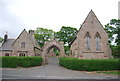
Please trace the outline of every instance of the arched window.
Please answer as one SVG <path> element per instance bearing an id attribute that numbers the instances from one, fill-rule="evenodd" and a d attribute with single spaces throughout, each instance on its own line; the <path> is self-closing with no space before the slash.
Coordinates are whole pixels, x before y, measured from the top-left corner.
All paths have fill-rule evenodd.
<path id="1" fill-rule="evenodd" d="M 77 57 L 77 49 L 75 49 L 75 51 L 74 56 Z"/>
<path id="2" fill-rule="evenodd" d="M 101 38 L 99 33 L 97 32 L 95 37 L 96 41 L 96 51 L 100 51 L 100 38 Z"/>
<path id="3" fill-rule="evenodd" d="M 5 56 L 10 56 L 9 53 L 6 53 Z"/>
<path id="4" fill-rule="evenodd" d="M 19 53 L 19 57 L 25 57 L 25 53 Z"/>
<path id="5" fill-rule="evenodd" d="M 90 50 L 90 35 L 88 31 L 86 34 L 86 50 Z"/>
<path id="6" fill-rule="evenodd" d="M 21 48 L 25 48 L 25 42 L 22 42 L 21 44 Z"/>

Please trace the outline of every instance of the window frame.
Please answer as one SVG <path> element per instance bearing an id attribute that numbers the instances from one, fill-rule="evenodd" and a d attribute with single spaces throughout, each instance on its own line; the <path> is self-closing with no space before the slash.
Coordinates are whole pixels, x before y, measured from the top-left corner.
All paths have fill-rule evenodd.
<path id="1" fill-rule="evenodd" d="M 89 32 L 87 32 L 85 38 L 85 43 L 86 49 L 88 52 L 91 48 L 90 43 L 90 37 L 91 39 Z"/>
<path id="2" fill-rule="evenodd" d="M 19 57 L 25 57 L 27 55 L 24 53 L 19 53 Z"/>
<path id="3" fill-rule="evenodd" d="M 5 53 L 5 56 L 10 56 L 10 54 L 9 53 Z"/>
<path id="4" fill-rule="evenodd" d="M 95 43 L 96 47 L 96 51 L 100 51 L 101 49 L 100 40 L 101 38 L 99 33 L 97 32 L 95 36 L 95 41 L 96 45 Z"/>
<path id="5" fill-rule="evenodd" d="M 25 42 L 22 42 L 21 44 L 21 48 L 25 48 Z"/>

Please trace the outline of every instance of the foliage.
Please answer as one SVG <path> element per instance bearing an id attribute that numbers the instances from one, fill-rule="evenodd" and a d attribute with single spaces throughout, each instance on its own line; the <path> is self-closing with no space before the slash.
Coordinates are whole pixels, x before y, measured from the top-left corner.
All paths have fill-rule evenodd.
<path id="1" fill-rule="evenodd" d="M 61 27 L 60 31 L 55 33 L 55 38 L 58 38 L 59 40 L 64 42 L 64 44 L 70 45 L 71 41 L 72 39 L 73 41 L 73 39 L 77 33 L 77 29 L 72 27 L 66 26 L 68 27 L 62 26 L 62 29 Z"/>
<path id="2" fill-rule="evenodd" d="M 0 37 L 0 43 L 4 40 L 2 39 L 4 38 Z"/>
<path id="3" fill-rule="evenodd" d="M 69 54 L 70 49 L 69 46 L 64 46 L 64 49 L 66 50 L 64 50 L 66 54 L 66 55 L 70 55 Z"/>
<path id="4" fill-rule="evenodd" d="M 120 50 L 119 52 L 120 48 L 120 45 L 116 46 L 111 46 L 112 51 L 112 55 L 116 58 L 120 58 Z"/>
<path id="5" fill-rule="evenodd" d="M 59 56 L 60 51 L 56 48 L 53 49 L 55 50 L 53 50 L 57 57 L 58 56 Z"/>
<path id="6" fill-rule="evenodd" d="M 13 67 L 11 68 L 15 67 L 13 68 L 20 67 L 27 67 L 38 66 L 42 64 L 42 57 L 37 56 L 35 57 L 22 57 L 8 56 L 4 56 L 0 58 L 2 58 L 2 67 Z"/>
<path id="7" fill-rule="evenodd" d="M 16 68 L 17 66 L 18 61 L 18 57 L 10 56 L 12 57 L 7 56 L 3 56 L 3 57 L 0 57 L 1 58 L 2 58 L 2 67 L 9 67 Z"/>
<path id="8" fill-rule="evenodd" d="M 47 29 L 39 27 L 37 29 L 36 27 L 35 34 L 35 38 L 41 47 L 43 47 L 45 41 L 47 41 L 51 38 L 54 38 L 54 31 L 52 30 Z"/>
<path id="9" fill-rule="evenodd" d="M 76 70 L 92 71 L 100 71 L 115 70 L 120 70 L 120 68 L 118 68 L 118 66 L 120 63 L 119 61 L 118 63 L 118 59 L 82 59 L 74 58 L 70 58 L 62 57 L 64 58 L 60 58 L 59 63 L 60 65 L 69 69 Z"/>
<path id="10" fill-rule="evenodd" d="M 109 22 L 106 26 L 105 24 L 105 29 L 109 36 L 109 41 L 110 43 L 114 40 L 112 39 L 115 39 L 115 43 L 118 45 L 120 45 L 120 20 L 118 19 L 119 20 L 115 19 L 112 19 L 110 22 L 110 24 Z M 115 37 L 113 37 L 113 35 L 118 35 Z"/>
<path id="11" fill-rule="evenodd" d="M 77 32 L 77 29 L 76 28 L 61 26 L 63 27 L 59 30 L 61 31 L 55 32 L 52 30 L 50 30 L 43 28 L 38 27 L 35 31 L 35 38 L 41 47 L 45 46 L 44 45 L 44 42 L 50 40 L 51 38 L 55 38 L 59 40 L 59 41 L 63 41 L 65 45 L 66 44 L 68 45 L 63 48 L 65 48 L 65 51 L 68 55 L 69 51 L 69 46 L 67 46 L 70 44 Z M 59 51 L 55 49 L 54 52 L 55 50 L 56 55 L 59 55 Z"/>

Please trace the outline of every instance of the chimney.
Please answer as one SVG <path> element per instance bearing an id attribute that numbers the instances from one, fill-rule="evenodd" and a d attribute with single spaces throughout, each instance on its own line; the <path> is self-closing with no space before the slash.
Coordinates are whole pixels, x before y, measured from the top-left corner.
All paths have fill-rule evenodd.
<path id="1" fill-rule="evenodd" d="M 4 42 L 6 42 L 8 38 L 7 31 L 4 36 Z"/>
<path id="2" fill-rule="evenodd" d="M 29 30 L 29 34 L 33 37 L 34 37 L 34 30 Z"/>

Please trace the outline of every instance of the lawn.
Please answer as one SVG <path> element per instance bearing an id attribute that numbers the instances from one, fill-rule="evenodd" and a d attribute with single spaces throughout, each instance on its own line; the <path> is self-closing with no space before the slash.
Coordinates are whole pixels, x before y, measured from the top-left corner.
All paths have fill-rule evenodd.
<path id="1" fill-rule="evenodd" d="M 120 71 L 99 71 L 96 73 L 101 73 L 113 75 L 120 75 Z"/>

